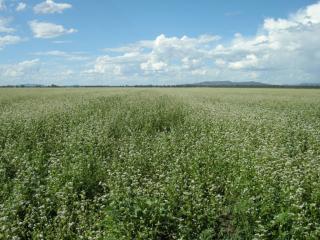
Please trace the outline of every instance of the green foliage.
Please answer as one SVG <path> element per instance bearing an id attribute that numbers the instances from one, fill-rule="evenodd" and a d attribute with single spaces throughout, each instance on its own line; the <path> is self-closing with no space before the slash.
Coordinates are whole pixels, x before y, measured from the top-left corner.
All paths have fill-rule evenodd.
<path id="1" fill-rule="evenodd" d="M 320 92 L 316 90 L 252 89 L 0 89 L 0 239 L 200 239 L 320 239 Z"/>

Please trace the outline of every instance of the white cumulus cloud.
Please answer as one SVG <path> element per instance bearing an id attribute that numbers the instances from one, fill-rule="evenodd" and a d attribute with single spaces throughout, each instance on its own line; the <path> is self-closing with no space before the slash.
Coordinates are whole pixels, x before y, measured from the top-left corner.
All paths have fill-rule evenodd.
<path id="1" fill-rule="evenodd" d="M 149 61 L 141 63 L 140 66 L 141 70 L 145 71 L 146 72 L 154 72 L 165 71 L 168 65 L 168 64 L 162 61 L 159 61 L 153 58 L 149 59 L 147 60 Z"/>
<path id="2" fill-rule="evenodd" d="M 27 4 L 23 2 L 19 2 L 16 8 L 16 11 L 19 12 L 23 11 L 27 8 Z"/>
<path id="3" fill-rule="evenodd" d="M 252 68 L 257 66 L 258 65 L 258 61 L 257 57 L 253 54 L 249 54 L 248 56 L 247 54 L 245 58 L 238 61 L 232 62 L 229 63 L 229 67 L 232 69 L 239 70 L 239 69 Z"/>
<path id="4" fill-rule="evenodd" d="M 1 77 L 16 78 L 21 77 L 27 74 L 31 74 L 33 72 L 37 71 L 37 68 L 40 63 L 40 60 L 38 59 L 32 59 L 34 60 L 29 60 L 20 62 L 15 64 L 7 65 L 0 65 L 0 75 Z"/>
<path id="5" fill-rule="evenodd" d="M 89 58 L 84 53 L 80 52 L 66 52 L 58 50 L 52 50 L 50 51 L 42 52 L 38 52 L 34 53 L 34 55 L 41 56 L 47 56 L 63 58 L 67 60 L 74 61 L 81 61 L 86 60 Z"/>
<path id="6" fill-rule="evenodd" d="M 287 18 L 269 18 L 265 19 L 261 28 L 257 30 L 256 36 L 244 36 L 237 33 L 231 42 L 218 45 L 210 51 L 211 58 L 215 60 L 216 66 L 220 71 L 220 78 L 239 79 L 244 76 L 268 83 L 279 84 L 285 84 L 307 82 L 319 82 L 320 68 L 319 56 L 320 46 L 320 2 L 310 5 L 292 14 Z"/>
<path id="7" fill-rule="evenodd" d="M 85 71 L 91 73 L 102 74 L 106 76 L 111 76 L 115 72 L 119 75 L 118 69 L 121 69 L 122 75 L 133 76 L 143 76 L 155 74 L 163 74 L 168 75 L 179 72 L 188 72 L 193 75 L 202 75 L 207 71 L 203 69 L 203 62 L 205 59 L 208 52 L 220 38 L 219 36 L 211 35 L 203 35 L 193 38 L 187 36 L 177 37 L 168 37 L 163 34 L 161 34 L 153 40 L 145 40 L 117 48 L 112 49 L 112 48 L 105 49 L 106 52 L 119 53 L 114 56 L 105 55 L 105 56 L 98 57 L 92 69 Z"/>
<path id="8" fill-rule="evenodd" d="M 38 4 L 34 6 L 34 12 L 37 14 L 45 14 L 62 13 L 64 10 L 72 8 L 72 5 L 67 3 L 57 3 L 52 0 L 45 0 L 47 1 Z"/>
<path id="9" fill-rule="evenodd" d="M 40 22 L 36 20 L 29 22 L 29 25 L 33 33 L 35 38 L 42 38 L 46 39 L 58 37 L 62 35 L 69 34 L 77 32 L 77 30 L 72 28 L 68 29 L 64 28 L 64 26 L 55 24 L 54 23 L 44 22 Z"/>
<path id="10" fill-rule="evenodd" d="M 15 31 L 15 29 L 10 27 L 9 26 L 9 25 L 11 21 L 11 19 L 9 18 L 1 18 L 0 16 L 0 33 L 11 33 Z"/>
<path id="11" fill-rule="evenodd" d="M 4 48 L 7 45 L 11 45 L 19 43 L 23 41 L 23 39 L 21 37 L 13 35 L 6 35 L 4 36 L 0 36 L 0 50 Z"/>

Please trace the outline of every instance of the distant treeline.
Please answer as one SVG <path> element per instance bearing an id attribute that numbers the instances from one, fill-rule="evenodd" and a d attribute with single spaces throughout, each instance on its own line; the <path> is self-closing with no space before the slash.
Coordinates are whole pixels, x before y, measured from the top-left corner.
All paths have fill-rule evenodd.
<path id="1" fill-rule="evenodd" d="M 26 84 L 28 85 L 10 85 L 0 86 L 0 88 L 299 88 L 316 89 L 320 88 L 320 84 L 318 85 L 274 85 L 268 84 L 250 85 L 234 84 L 230 85 L 226 84 L 227 85 L 221 84 L 208 85 L 200 84 L 190 84 L 168 85 L 32 85 Z"/>

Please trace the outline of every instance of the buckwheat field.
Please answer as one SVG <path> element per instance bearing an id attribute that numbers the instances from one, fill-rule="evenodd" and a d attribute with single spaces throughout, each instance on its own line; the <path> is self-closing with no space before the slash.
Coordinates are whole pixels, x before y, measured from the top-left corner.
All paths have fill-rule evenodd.
<path id="1" fill-rule="evenodd" d="M 320 239 L 320 91 L 315 89 L 205 89 L 139 89 L 111 88 L 65 89 L 0 89 L 0 239 L 105 239 L 109 240 L 138 239 Z"/>

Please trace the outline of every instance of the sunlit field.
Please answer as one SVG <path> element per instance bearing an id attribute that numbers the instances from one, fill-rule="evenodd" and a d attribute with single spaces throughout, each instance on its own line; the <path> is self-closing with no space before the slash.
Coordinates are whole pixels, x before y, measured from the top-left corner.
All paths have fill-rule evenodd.
<path id="1" fill-rule="evenodd" d="M 236 88 L 140 89 L 110 88 L 64 89 L 0 89 L 0 239 L 192 239 L 320 239 L 320 91 L 316 89 L 246 89 Z"/>

